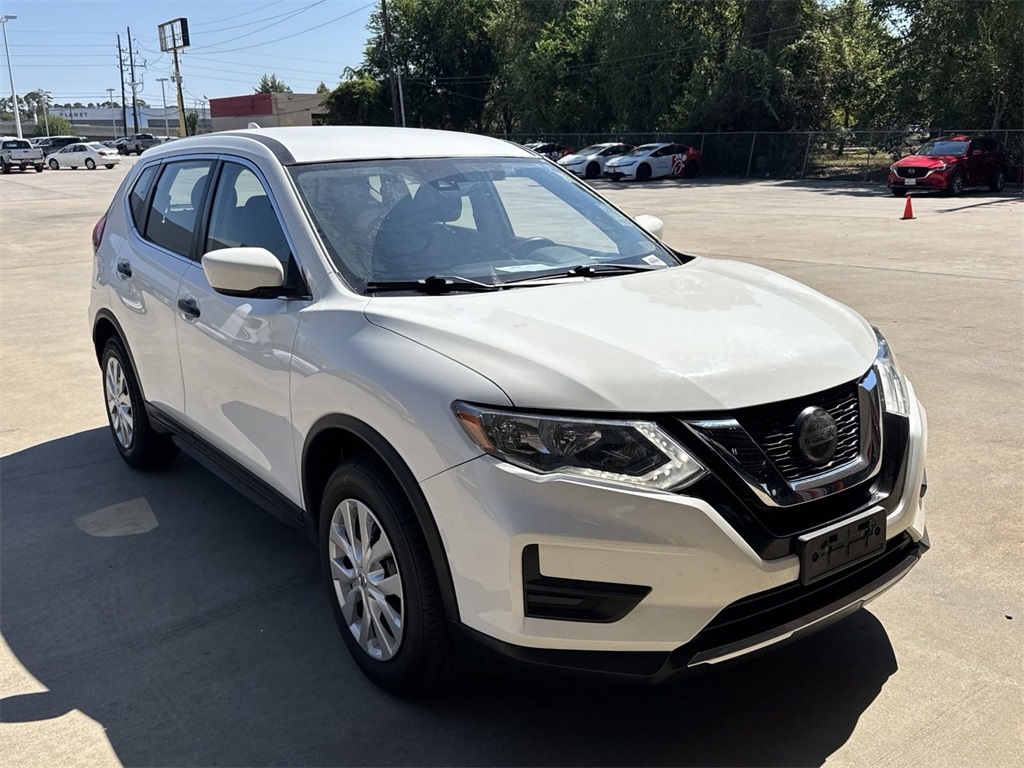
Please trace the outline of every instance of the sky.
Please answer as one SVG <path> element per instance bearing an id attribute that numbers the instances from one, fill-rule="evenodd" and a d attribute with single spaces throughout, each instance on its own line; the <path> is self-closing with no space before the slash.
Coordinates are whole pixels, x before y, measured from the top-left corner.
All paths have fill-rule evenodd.
<path id="1" fill-rule="evenodd" d="M 321 80 L 334 87 L 345 67 L 359 65 L 367 36 L 366 25 L 376 3 L 369 0 L 73 0 L 0 0 L 0 15 L 17 15 L 6 27 L 15 84 L 19 95 L 40 88 L 51 92 L 51 103 L 107 101 L 107 88 L 115 88 L 114 99 L 120 103 L 120 81 L 117 63 L 117 33 L 126 50 L 129 25 L 137 64 L 136 77 L 142 84 L 138 95 L 152 106 L 161 105 L 161 87 L 157 78 L 168 77 L 172 67 L 170 54 L 161 54 L 157 38 L 157 24 L 182 16 L 189 20 L 191 47 L 179 53 L 186 107 L 208 98 L 251 94 L 263 73 L 274 73 L 296 92 L 313 92 Z M 11 95 L 6 60 L 0 73 L 0 94 Z M 171 83 L 167 83 L 167 103 L 174 104 Z"/>

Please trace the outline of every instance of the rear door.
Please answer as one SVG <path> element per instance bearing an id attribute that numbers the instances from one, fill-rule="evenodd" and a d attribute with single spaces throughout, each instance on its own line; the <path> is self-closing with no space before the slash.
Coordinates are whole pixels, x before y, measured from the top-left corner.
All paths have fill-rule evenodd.
<path id="1" fill-rule="evenodd" d="M 180 299 L 194 309 L 178 315 L 178 342 L 186 396 L 186 415 L 189 426 L 215 448 L 294 501 L 301 501 L 291 422 L 290 375 L 292 352 L 302 310 L 309 304 L 293 255 L 293 249 L 266 179 L 255 165 L 239 158 L 225 158 L 215 183 L 206 232 L 196 254 L 232 247 L 247 246 L 264 247 L 282 261 L 291 290 L 282 290 L 279 297 L 257 298 L 222 295 L 211 288 L 200 261 L 193 262 L 183 277 Z"/>
<path id="2" fill-rule="evenodd" d="M 181 279 L 190 264 L 198 219 L 215 159 L 196 157 L 148 165 L 141 173 L 129 196 L 129 217 L 133 225 L 118 253 L 111 287 L 119 300 L 112 303 L 130 349 L 145 399 L 172 417 L 183 419 L 185 400 L 178 354 L 177 317 L 180 312 L 177 303 Z"/>
<path id="3" fill-rule="evenodd" d="M 968 149 L 967 156 L 968 178 L 967 183 L 973 185 L 988 183 L 989 180 L 985 157 L 984 144 L 985 140 L 979 138 L 971 141 Z"/>

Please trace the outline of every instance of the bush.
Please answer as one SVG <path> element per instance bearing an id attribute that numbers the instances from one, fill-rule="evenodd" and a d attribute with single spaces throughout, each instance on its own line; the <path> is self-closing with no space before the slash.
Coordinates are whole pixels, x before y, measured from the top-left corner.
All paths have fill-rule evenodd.
<path id="1" fill-rule="evenodd" d="M 66 117 L 51 114 L 48 118 L 49 135 L 53 136 L 66 135 L 75 135 L 74 125 Z M 47 121 L 45 120 L 36 124 L 35 137 L 47 135 Z"/>

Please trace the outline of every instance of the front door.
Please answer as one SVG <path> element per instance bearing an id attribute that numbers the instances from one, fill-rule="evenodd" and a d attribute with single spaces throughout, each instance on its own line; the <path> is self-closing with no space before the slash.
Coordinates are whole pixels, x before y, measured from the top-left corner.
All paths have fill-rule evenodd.
<path id="1" fill-rule="evenodd" d="M 186 419 L 190 427 L 210 444 L 298 504 L 300 491 L 290 412 L 290 371 L 293 346 L 302 309 L 309 303 L 303 299 L 234 297 L 218 293 L 210 286 L 200 262 L 192 264 L 183 277 L 180 295 L 178 345 L 186 396 Z M 250 246 L 266 248 L 283 262 L 287 274 L 295 276 L 292 251 L 267 186 L 254 167 L 241 161 L 222 164 L 215 186 L 205 242 L 200 244 L 199 254 L 223 248 Z"/>

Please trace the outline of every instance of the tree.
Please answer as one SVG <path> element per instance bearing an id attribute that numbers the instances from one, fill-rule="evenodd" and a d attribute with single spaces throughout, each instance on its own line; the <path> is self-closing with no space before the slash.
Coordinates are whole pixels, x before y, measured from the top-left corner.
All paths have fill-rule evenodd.
<path id="1" fill-rule="evenodd" d="M 327 86 L 325 82 L 321 81 L 316 89 L 316 93 L 322 95 L 326 95 L 330 93 L 331 89 Z"/>
<path id="2" fill-rule="evenodd" d="M 336 125 L 389 125 L 393 122 L 386 86 L 380 81 L 364 70 L 354 70 L 346 67 L 342 80 L 336 88 L 324 96 L 322 103 L 326 110 L 325 123 Z"/>
<path id="3" fill-rule="evenodd" d="M 192 136 L 197 135 L 198 131 L 198 120 L 199 122 L 198 114 L 194 111 L 188 111 L 185 116 L 186 131 L 187 135 Z"/>
<path id="4" fill-rule="evenodd" d="M 60 115 L 56 115 L 51 113 L 48 118 L 49 131 L 49 135 L 53 136 L 66 135 L 73 135 L 75 132 L 74 127 L 70 120 Z M 34 136 L 42 136 L 46 135 L 46 124 L 43 120 L 36 124 Z"/>
<path id="5" fill-rule="evenodd" d="M 263 74 L 259 83 L 254 92 L 257 93 L 292 93 L 292 88 L 283 81 L 277 78 L 276 74 Z"/>

